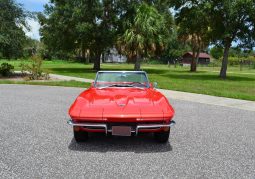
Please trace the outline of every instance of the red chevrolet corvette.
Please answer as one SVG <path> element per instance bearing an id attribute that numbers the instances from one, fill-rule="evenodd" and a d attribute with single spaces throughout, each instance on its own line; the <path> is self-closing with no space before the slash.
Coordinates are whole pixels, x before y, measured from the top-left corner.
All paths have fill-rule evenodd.
<path id="1" fill-rule="evenodd" d="M 153 132 L 156 140 L 159 142 L 167 142 L 169 138 L 170 128 L 176 123 L 172 119 L 174 115 L 174 110 L 164 95 L 157 91 L 149 81 L 146 73 L 142 71 L 99 71 L 96 76 L 95 82 L 92 83 L 91 87 L 80 94 L 71 106 L 69 110 L 69 114 L 71 118 L 67 123 L 73 126 L 74 137 L 77 142 L 87 141 L 89 132 L 102 132 L 106 134 L 121 136 L 126 136 L 137 135 L 144 132 Z"/>

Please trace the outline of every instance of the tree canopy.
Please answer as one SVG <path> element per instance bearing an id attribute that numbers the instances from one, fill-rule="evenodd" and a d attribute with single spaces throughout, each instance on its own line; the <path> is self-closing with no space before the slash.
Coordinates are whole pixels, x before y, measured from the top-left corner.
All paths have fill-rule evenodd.
<path id="1" fill-rule="evenodd" d="M 18 4 L 13 0 L 0 0 L 0 56 L 1 56 L 5 58 L 16 58 L 22 55 L 23 50 L 23 46 L 26 40 L 26 37 L 23 28 L 28 28 L 28 26 L 26 23 L 26 18 L 29 14 L 24 10 L 20 4 Z"/>
<path id="2" fill-rule="evenodd" d="M 223 57 L 223 48 L 221 46 L 217 46 L 217 45 L 213 47 L 212 47 L 210 51 L 210 55 L 214 58 L 217 59 L 221 59 L 219 58 Z"/>

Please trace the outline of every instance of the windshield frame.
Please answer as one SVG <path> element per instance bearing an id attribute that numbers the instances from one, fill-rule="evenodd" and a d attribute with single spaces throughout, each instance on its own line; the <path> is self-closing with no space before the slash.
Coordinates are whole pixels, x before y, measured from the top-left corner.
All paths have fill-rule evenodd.
<path id="1" fill-rule="evenodd" d="M 100 87 L 97 85 L 98 77 L 100 73 L 139 73 L 144 74 L 147 81 L 148 82 L 144 82 L 147 84 L 143 86 L 145 87 L 140 87 L 132 86 L 131 89 L 132 87 L 135 88 L 150 88 L 150 83 L 147 73 L 144 71 L 98 71 L 96 75 L 96 77 L 94 83 L 94 87 L 97 88 L 105 88 L 108 86 L 104 87 Z M 113 87 L 115 86 L 112 86 L 109 88 Z M 131 87 L 127 86 L 129 88 Z M 121 83 L 120 81 L 119 83 Z"/>

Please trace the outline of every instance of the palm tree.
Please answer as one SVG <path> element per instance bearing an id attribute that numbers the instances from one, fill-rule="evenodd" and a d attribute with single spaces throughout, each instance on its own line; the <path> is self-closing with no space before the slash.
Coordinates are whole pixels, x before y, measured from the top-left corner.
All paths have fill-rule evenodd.
<path id="1" fill-rule="evenodd" d="M 130 57 L 135 59 L 135 63 L 134 70 L 140 70 L 140 66 L 141 62 L 144 57 L 149 57 L 153 55 L 157 49 L 163 49 L 165 44 L 164 40 L 164 35 L 166 31 L 165 24 L 165 20 L 163 16 L 159 14 L 159 12 L 153 7 L 143 2 L 137 9 L 135 18 L 133 23 L 127 22 L 127 28 L 123 35 L 118 38 L 117 46 L 118 46 L 121 52 Z"/>

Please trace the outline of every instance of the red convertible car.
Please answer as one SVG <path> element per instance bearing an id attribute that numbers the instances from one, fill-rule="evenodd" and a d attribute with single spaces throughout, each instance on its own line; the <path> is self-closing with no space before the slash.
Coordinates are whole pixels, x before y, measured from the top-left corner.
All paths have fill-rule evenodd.
<path id="1" fill-rule="evenodd" d="M 155 139 L 159 142 L 167 142 L 169 138 L 170 128 L 176 123 L 172 120 L 174 115 L 174 110 L 168 101 L 166 97 L 159 92 L 154 87 L 149 81 L 146 73 L 142 71 L 99 71 L 94 82 L 92 83 L 91 87 L 80 94 L 71 106 L 69 110 L 69 114 L 72 119 L 67 122 L 73 127 L 74 137 L 77 142 L 87 141 L 89 132 L 102 132 L 108 135 L 126 136 L 137 135 L 140 133 L 149 132 L 154 133 Z"/>

